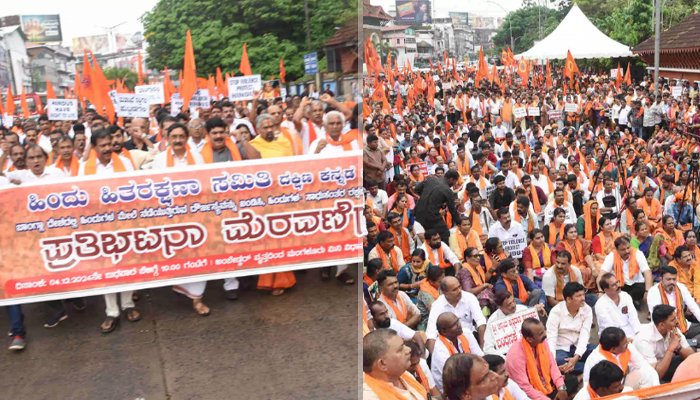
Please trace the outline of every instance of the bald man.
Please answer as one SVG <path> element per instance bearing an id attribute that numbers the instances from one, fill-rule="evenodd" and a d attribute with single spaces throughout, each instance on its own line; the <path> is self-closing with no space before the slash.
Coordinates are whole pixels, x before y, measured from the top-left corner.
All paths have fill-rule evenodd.
<path id="1" fill-rule="evenodd" d="M 450 356 L 460 353 L 469 353 L 482 356 L 483 352 L 480 347 L 474 336 L 471 332 L 464 333 L 459 318 L 451 312 L 443 312 L 438 316 L 437 321 L 438 338 L 435 343 L 432 355 L 431 371 L 437 387 L 442 392 L 443 386 L 442 376 L 444 364 Z"/>
<path id="2" fill-rule="evenodd" d="M 189 121 L 188 125 L 189 131 L 189 135 L 188 144 L 191 150 L 197 151 L 199 153 L 205 144 L 207 139 L 205 124 L 204 120 L 196 118 Z"/>
<path id="3" fill-rule="evenodd" d="M 293 147 L 294 155 L 303 155 L 303 145 L 300 137 L 295 131 L 291 131 L 287 128 L 282 125 L 284 113 L 281 107 L 276 105 L 272 105 L 267 108 L 267 112 L 273 119 L 275 125 L 275 129 L 279 134 L 287 139 L 291 143 Z"/>
<path id="4" fill-rule="evenodd" d="M 133 118 L 128 130 L 128 134 L 130 135 L 130 139 L 123 143 L 123 147 L 129 150 L 138 150 L 147 151 L 155 146 L 148 135 L 149 129 L 149 124 L 147 119 L 143 118 Z"/>

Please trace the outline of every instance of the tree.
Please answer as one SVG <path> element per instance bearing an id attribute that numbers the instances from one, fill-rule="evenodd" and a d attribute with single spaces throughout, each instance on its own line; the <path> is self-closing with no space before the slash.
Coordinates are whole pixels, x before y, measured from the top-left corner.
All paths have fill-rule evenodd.
<path id="1" fill-rule="evenodd" d="M 543 30 L 543 38 L 553 31 L 559 24 L 566 14 L 562 11 L 540 6 L 528 6 L 509 13 L 493 38 L 493 42 L 496 47 L 503 47 L 510 46 L 511 28 L 512 26 L 512 34 L 515 45 L 513 51 L 515 54 L 523 52 L 527 50 L 533 46 L 535 40 L 539 40 L 539 32 L 537 28 L 541 18 Z"/>
<path id="2" fill-rule="evenodd" d="M 124 80 L 125 86 L 132 90 L 137 83 L 138 79 L 137 72 L 127 68 L 120 68 L 108 67 L 104 68 L 103 72 L 107 80 L 113 80 L 120 79 Z"/>
<path id="3" fill-rule="evenodd" d="M 187 29 L 191 30 L 198 76 L 214 75 L 217 65 L 224 71 L 238 72 L 243 43 L 247 43 L 248 56 L 254 73 L 260 73 L 264 79 L 279 76 L 279 57 L 284 58 L 287 80 L 294 80 L 304 75 L 303 54 L 316 50 L 321 57 L 324 42 L 335 33 L 335 29 L 357 16 L 357 0 L 340 1 L 328 0 L 308 0 L 310 18 L 308 27 L 311 33 L 311 45 L 307 48 L 304 3 L 298 0 L 160 0 L 153 10 L 144 15 L 145 38 L 149 43 L 147 64 L 150 69 L 182 68 L 185 36 Z"/>

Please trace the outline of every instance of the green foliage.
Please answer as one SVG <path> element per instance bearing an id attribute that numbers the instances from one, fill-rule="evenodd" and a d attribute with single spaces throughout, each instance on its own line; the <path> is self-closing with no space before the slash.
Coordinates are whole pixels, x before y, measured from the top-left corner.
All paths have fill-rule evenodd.
<path id="1" fill-rule="evenodd" d="M 323 45 L 335 32 L 336 28 L 357 17 L 357 0 L 308 0 L 311 46 L 307 48 L 304 2 L 299 0 L 160 0 L 153 10 L 144 16 L 145 38 L 149 42 L 147 63 L 149 68 L 162 69 L 166 66 L 172 69 L 181 69 L 183 62 L 185 37 L 187 29 L 191 30 L 198 76 L 214 74 L 217 66 L 221 67 L 223 72 L 238 72 L 243 43 L 247 43 L 248 54 L 253 72 L 261 74 L 264 79 L 279 76 L 279 58 L 283 57 L 288 81 L 294 80 L 304 75 L 303 54 L 316 50 L 320 60 L 323 55 Z"/>
<path id="2" fill-rule="evenodd" d="M 541 18 L 541 23 L 543 32 L 542 39 L 555 29 L 564 17 L 566 13 L 561 10 L 556 10 L 540 6 L 533 6 L 531 5 L 517 10 L 508 14 L 493 39 L 494 45 L 498 48 L 510 46 L 511 31 L 510 30 L 512 25 L 512 34 L 514 42 L 514 47 L 513 51 L 515 54 L 523 52 L 532 47 L 535 41 L 540 39 L 538 28 Z M 500 58 L 500 52 L 498 54 Z"/>
<path id="3" fill-rule="evenodd" d="M 127 68 L 120 68 L 108 67 L 103 69 L 103 72 L 107 80 L 123 79 L 125 84 L 128 88 L 133 90 L 138 81 L 138 77 L 137 72 Z"/>

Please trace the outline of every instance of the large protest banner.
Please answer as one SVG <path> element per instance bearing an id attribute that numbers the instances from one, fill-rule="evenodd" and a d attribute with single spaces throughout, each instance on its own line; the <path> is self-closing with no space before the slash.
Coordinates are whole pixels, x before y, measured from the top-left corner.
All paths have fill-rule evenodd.
<path id="1" fill-rule="evenodd" d="M 5 206 L 0 212 L 0 305 L 73 297 L 220 278 L 359 262 L 362 255 L 360 220 L 363 216 L 362 174 L 359 153 L 337 157 L 303 156 L 217 164 L 152 172 L 142 171 L 106 176 L 68 178 L 60 182 L 18 186 L 0 190 L 0 200 Z"/>

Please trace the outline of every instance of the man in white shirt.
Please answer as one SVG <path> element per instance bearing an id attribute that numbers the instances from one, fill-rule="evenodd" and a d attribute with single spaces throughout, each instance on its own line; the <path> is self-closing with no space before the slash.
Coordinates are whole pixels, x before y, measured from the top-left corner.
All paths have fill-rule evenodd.
<path id="1" fill-rule="evenodd" d="M 506 290 L 498 290 L 494 296 L 494 301 L 498 309 L 489 316 L 485 329 L 483 350 L 488 355 L 496 355 L 505 357 L 511 345 L 503 346 L 499 346 L 496 342 L 494 336 L 493 328 L 496 322 L 504 319 L 513 314 L 527 310 L 527 306 L 521 304 L 517 304 L 513 295 Z M 538 304 L 533 307 L 537 310 L 540 317 L 545 317 L 546 313 L 542 304 Z M 519 328 L 517 333 L 520 334 Z"/>
<path id="2" fill-rule="evenodd" d="M 489 369 L 497 374 L 501 380 L 501 387 L 496 395 L 491 396 L 491 400 L 504 400 L 508 399 L 519 400 L 529 400 L 527 395 L 513 380 L 509 379 L 509 376 L 505 366 L 505 355 L 501 356 L 492 354 L 487 354 L 482 357 L 489 365 Z"/>
<path id="3" fill-rule="evenodd" d="M 677 282 L 678 272 L 675 267 L 669 265 L 660 268 L 661 281 L 648 290 L 647 301 L 648 309 L 653 310 L 657 305 L 662 304 L 670 305 L 676 308 L 676 312 L 679 323 L 679 330 L 689 339 L 696 338 L 700 333 L 700 323 L 690 323 L 686 317 L 686 312 L 692 314 L 696 320 L 700 320 L 700 308 L 685 285 L 683 283 Z M 677 247 L 676 253 L 680 253 L 682 257 L 689 259 L 692 257 L 688 248 L 684 245 Z"/>
<path id="4" fill-rule="evenodd" d="M 425 400 L 426 398 L 421 390 L 416 389 L 419 385 L 413 377 L 405 374 L 411 364 L 410 349 L 404 345 L 404 341 L 393 331 L 388 329 L 378 329 L 364 336 L 362 345 L 363 361 L 363 378 L 362 399 L 367 400 L 380 400 L 384 398 L 379 396 L 387 385 L 402 398 L 409 400 Z M 374 387 L 379 391 L 375 392 Z"/>
<path id="5" fill-rule="evenodd" d="M 580 270 L 576 267 L 571 265 L 572 255 L 566 250 L 561 250 L 556 253 L 555 264 L 554 266 L 546 270 L 542 278 L 542 288 L 545 294 L 548 306 L 553 307 L 560 302 L 564 300 L 562 292 L 565 285 L 572 281 L 584 284 Z M 590 302 L 595 303 L 595 299 L 591 299 Z M 589 300 L 587 295 L 585 300 Z M 572 275 L 575 279 L 571 279 Z"/>
<path id="6" fill-rule="evenodd" d="M 508 208 L 503 208 L 497 211 L 498 223 L 493 224 L 490 228 L 488 233 L 489 237 L 496 237 L 500 239 L 506 252 L 516 259 L 521 258 L 523 250 L 527 247 L 527 235 L 522 226 L 517 222 L 512 221 Z"/>
<path id="7" fill-rule="evenodd" d="M 615 363 L 622 370 L 626 377 L 625 380 L 626 385 L 631 387 L 635 390 L 640 389 L 647 388 L 659 385 L 659 378 L 657 373 L 637 350 L 634 346 L 630 346 L 630 340 L 622 329 L 614 327 L 608 327 L 601 332 L 599 340 L 599 346 L 592 351 L 585 363 L 583 375 L 583 381 L 585 385 L 589 380 L 591 369 L 601 361 L 606 360 Z"/>
<path id="8" fill-rule="evenodd" d="M 424 233 L 425 241 L 421 247 L 424 251 L 429 262 L 434 265 L 439 266 L 445 271 L 445 275 L 450 276 L 454 276 L 462 267 L 458 257 L 457 256 L 447 243 L 443 242 L 438 231 L 434 229 L 429 229 Z"/>
<path id="9" fill-rule="evenodd" d="M 591 368 L 589 382 L 581 388 L 574 398 L 574 400 L 586 400 L 604 397 L 617 394 L 625 391 L 624 382 L 624 374 L 620 367 L 614 363 L 604 359 Z"/>
<path id="10" fill-rule="evenodd" d="M 507 163 L 504 156 L 500 166 L 501 170 L 497 175 L 501 175 L 505 177 L 505 182 L 507 187 L 514 190 L 516 187 L 520 186 L 520 181 L 517 175 L 512 171 L 510 171 L 510 159 Z"/>
<path id="11" fill-rule="evenodd" d="M 479 344 L 483 343 L 484 334 L 486 326 L 486 321 L 476 296 L 468 292 L 461 290 L 461 286 L 458 280 L 453 277 L 445 277 L 440 284 L 440 290 L 442 294 L 434 301 L 431 307 L 426 328 L 427 346 L 432 354 L 432 349 L 438 336 L 437 325 L 437 319 L 439 315 L 445 312 L 450 312 L 454 314 L 459 318 L 463 331 L 470 333 L 474 331 L 478 331 Z"/>
<path id="12" fill-rule="evenodd" d="M 651 272 L 644 254 L 640 251 L 631 247 L 629 238 L 625 236 L 621 236 L 614 240 L 615 250 L 606 256 L 601 267 L 599 281 L 604 273 L 609 272 L 613 272 L 620 283 L 624 283 L 622 290 L 628 293 L 632 298 L 635 308 L 639 309 L 643 300 L 646 300 L 647 292 L 651 287 L 653 282 Z"/>
<path id="13" fill-rule="evenodd" d="M 437 387 L 441 392 L 443 390 L 442 379 L 444 365 L 448 358 L 453 355 L 459 353 L 468 353 L 480 356 L 484 354 L 471 331 L 464 331 L 458 317 L 449 310 L 440 314 L 436 321 L 437 331 L 438 335 L 433 348 L 431 362 L 431 371 Z"/>
<path id="14" fill-rule="evenodd" d="M 555 209 L 560 208 L 565 211 L 565 224 L 575 224 L 577 220 L 577 217 L 574 209 L 571 203 L 565 201 L 564 190 L 563 188 L 558 187 L 554 189 L 554 199 L 547 204 L 544 210 L 544 221 L 545 225 L 549 224 L 553 218 Z"/>
<path id="15" fill-rule="evenodd" d="M 598 298 L 594 308 L 598 324 L 599 335 L 605 329 L 609 327 L 614 327 L 622 329 L 625 333 L 627 337 L 633 338 L 639 332 L 641 325 L 638 316 L 637 311 L 629 294 L 621 290 L 619 283 L 614 274 L 609 272 L 602 275 L 600 282 L 600 287 L 604 294 Z"/>
<path id="16" fill-rule="evenodd" d="M 295 113 L 294 117 L 295 127 L 300 134 L 304 145 L 305 154 L 337 154 L 345 151 L 344 146 L 338 142 L 342 135 L 346 120 L 351 116 L 352 112 L 343 105 L 332 98 L 331 96 L 325 94 L 320 98 L 324 101 L 313 101 L 311 107 L 311 119 L 302 121 L 301 117 L 308 102 L 307 98 L 303 99 L 301 104 Z M 347 146 L 352 150 L 362 150 L 356 140 L 353 142 L 349 140 Z M 325 114 L 323 102 L 326 102 L 334 108 L 342 111 L 331 111 Z M 304 100 L 307 100 L 306 105 Z"/>
<path id="17" fill-rule="evenodd" d="M 375 212 L 379 217 L 383 218 L 386 216 L 388 203 L 389 199 L 385 190 L 379 189 L 377 182 L 371 182 L 368 187 L 368 190 L 366 195 L 367 199 L 371 201 L 372 207 Z"/>
<path id="18" fill-rule="evenodd" d="M 437 399 L 441 396 L 439 389 L 436 387 L 436 383 L 425 358 L 425 350 L 420 348 L 414 341 L 405 341 L 405 345 L 411 350 L 411 364 L 407 371 L 412 374 L 424 387 L 429 388 L 428 392 L 432 395 L 432 398 Z"/>
<path id="19" fill-rule="evenodd" d="M 656 371 L 662 382 L 669 382 L 672 378 L 678 365 L 686 358 L 695 352 L 689 345 L 685 337 L 678 329 L 678 321 L 675 308 L 669 305 L 660 304 L 653 309 L 651 315 L 652 322 L 642 325 L 639 333 L 635 336 L 633 344 L 646 360 Z"/>
<path id="20" fill-rule="evenodd" d="M 61 170 L 52 166 L 46 166 L 46 162 L 48 156 L 43 148 L 38 145 L 31 144 L 26 147 L 24 162 L 26 169 L 17 169 L 6 174 L 10 182 L 17 184 L 24 184 L 42 180 L 53 180 L 66 177 L 66 174 Z"/>
<path id="21" fill-rule="evenodd" d="M 600 191 L 595 195 L 599 206 L 599 213 L 602 215 L 614 214 L 613 223 L 614 225 L 617 221 L 617 217 L 619 214 L 622 203 L 621 197 L 618 190 L 614 186 L 614 182 L 610 174 L 604 172 L 603 186 L 604 184 L 604 190 Z"/>
<path id="22" fill-rule="evenodd" d="M 92 149 L 96 152 L 96 157 L 90 157 L 80 165 L 79 176 L 95 175 L 102 176 L 108 176 L 120 172 L 132 171 L 133 169 L 131 162 L 128 158 L 114 153 L 112 147 L 112 138 L 107 130 L 97 130 L 92 133 L 91 140 Z M 116 292 L 104 295 L 106 310 L 106 319 L 100 326 L 102 333 L 110 333 L 117 327 L 120 314 L 120 310 Z M 126 312 L 127 318 L 130 322 L 135 322 L 141 319 L 141 313 L 136 309 L 133 299 L 133 291 L 119 292 L 121 303 L 121 310 Z"/>
<path id="23" fill-rule="evenodd" d="M 425 343 L 423 334 L 412 329 L 394 318 L 391 318 L 386 304 L 380 301 L 375 301 L 367 305 L 371 314 L 375 329 L 393 329 L 404 341 L 414 341 L 419 347 L 422 353 L 425 348 Z"/>
<path id="24" fill-rule="evenodd" d="M 206 131 L 204 127 L 204 121 L 198 118 L 194 118 L 188 122 L 189 133 L 188 144 L 191 149 L 199 153 L 204 146 L 207 140 L 206 135 Z"/>
<path id="25" fill-rule="evenodd" d="M 590 352 L 594 349 L 594 345 L 589 344 L 590 332 L 592 325 L 592 309 L 585 302 L 585 288 L 579 282 L 568 282 L 563 289 L 564 302 L 560 302 L 551 310 L 546 324 L 547 330 L 547 342 L 556 359 L 557 364 L 563 374 L 574 373 L 579 374 L 583 372 L 584 364 Z"/>

